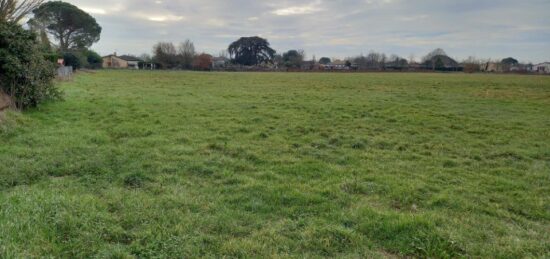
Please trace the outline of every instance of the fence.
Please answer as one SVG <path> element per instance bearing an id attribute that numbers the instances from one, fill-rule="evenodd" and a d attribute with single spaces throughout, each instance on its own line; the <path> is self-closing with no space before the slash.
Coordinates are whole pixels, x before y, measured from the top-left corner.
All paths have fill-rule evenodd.
<path id="1" fill-rule="evenodd" d="M 57 69 L 57 78 L 60 80 L 72 80 L 73 74 L 73 67 L 71 66 L 62 66 Z"/>

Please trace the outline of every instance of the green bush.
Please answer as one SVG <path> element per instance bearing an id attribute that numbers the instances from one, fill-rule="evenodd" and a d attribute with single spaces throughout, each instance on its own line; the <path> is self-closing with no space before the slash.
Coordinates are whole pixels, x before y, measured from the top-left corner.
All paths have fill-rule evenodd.
<path id="1" fill-rule="evenodd" d="M 31 107 L 35 107 L 42 102 L 46 100 L 59 97 L 60 93 L 53 83 L 55 68 L 54 64 L 46 60 L 45 56 L 38 43 L 35 34 L 29 31 L 23 29 L 20 25 L 13 23 L 0 22 L 0 89 L 14 98 L 17 107 L 21 109 Z"/>
<path id="2" fill-rule="evenodd" d="M 83 54 L 86 58 L 88 64 L 87 64 L 86 68 L 93 69 L 98 69 L 102 68 L 103 59 L 102 58 L 99 54 L 91 50 L 85 50 L 83 53 Z"/>
<path id="3" fill-rule="evenodd" d="M 62 54 L 64 61 L 65 66 L 71 66 L 76 70 L 81 68 L 83 59 L 78 53 L 68 52 L 66 52 Z"/>
<path id="4" fill-rule="evenodd" d="M 83 68 L 92 69 L 98 69 L 102 67 L 102 59 L 100 55 L 95 52 L 91 50 L 84 50 L 80 51 L 74 51 L 61 53 L 63 58 L 66 66 L 72 66 L 75 70 Z"/>

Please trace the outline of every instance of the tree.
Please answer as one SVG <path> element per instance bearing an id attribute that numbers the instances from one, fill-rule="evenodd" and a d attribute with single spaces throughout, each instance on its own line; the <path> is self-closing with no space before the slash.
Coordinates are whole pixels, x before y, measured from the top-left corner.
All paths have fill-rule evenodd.
<path id="1" fill-rule="evenodd" d="M 519 61 L 518 60 L 511 57 L 507 58 L 506 58 L 501 61 L 501 63 L 505 65 L 509 65 L 511 66 L 519 64 Z"/>
<path id="2" fill-rule="evenodd" d="M 507 72 L 511 70 L 512 68 L 513 67 L 518 65 L 519 63 L 519 61 L 511 57 L 509 57 L 504 59 L 500 62 L 502 66 L 502 71 Z"/>
<path id="3" fill-rule="evenodd" d="M 319 64 L 325 65 L 331 63 L 331 59 L 327 57 L 321 57 L 323 58 L 319 59 Z"/>
<path id="4" fill-rule="evenodd" d="M 97 53 L 95 51 L 89 50 L 87 50 L 83 52 L 84 57 L 86 58 L 87 64 L 86 68 L 93 69 L 98 69 L 102 67 L 103 60 L 101 56 Z"/>
<path id="5" fill-rule="evenodd" d="M 441 48 L 437 48 L 429 53 L 425 56 L 423 57 L 422 62 L 430 61 L 434 59 L 434 57 L 439 56 L 447 56 L 446 52 L 442 49 Z"/>
<path id="6" fill-rule="evenodd" d="M 409 57 L 408 63 L 411 64 L 416 63 L 415 56 L 414 54 L 410 54 Z"/>
<path id="7" fill-rule="evenodd" d="M 303 50 L 289 50 L 289 51 L 285 53 L 284 52 L 282 57 L 284 66 L 288 68 L 300 68 L 304 59 L 305 54 Z"/>
<path id="8" fill-rule="evenodd" d="M 384 70 L 386 65 L 386 61 L 387 57 L 384 53 L 378 53 L 374 51 L 372 51 L 366 56 L 361 55 L 355 58 L 354 57 L 354 61 L 357 65 L 359 69 L 378 70 Z"/>
<path id="9" fill-rule="evenodd" d="M 345 66 L 348 68 L 351 68 L 352 64 L 350 60 L 346 60 L 345 62 Z"/>
<path id="10" fill-rule="evenodd" d="M 151 55 L 145 53 L 143 54 L 142 54 L 138 57 L 145 62 L 152 62 L 152 58 Z"/>
<path id="11" fill-rule="evenodd" d="M 78 56 L 78 53 L 68 52 L 66 52 L 62 54 L 65 66 L 70 66 L 74 69 L 76 70 L 81 68 L 82 66 L 82 58 Z"/>
<path id="12" fill-rule="evenodd" d="M 153 61 L 156 63 L 160 64 L 162 68 L 166 69 L 170 69 L 178 67 L 177 66 L 178 60 L 176 48 L 175 47 L 172 43 L 168 42 L 158 42 L 153 48 L 153 55 L 154 53 Z"/>
<path id="13" fill-rule="evenodd" d="M 430 68 L 433 70 L 455 70 L 455 71 L 460 69 L 458 62 L 457 62 L 446 54 L 444 50 L 440 49 L 436 49 L 422 58 L 422 63 L 425 68 Z"/>
<path id="14" fill-rule="evenodd" d="M 278 68 L 283 67 L 284 65 L 283 56 L 280 54 L 276 54 L 273 56 L 272 63 Z"/>
<path id="15" fill-rule="evenodd" d="M 437 56 L 435 59 L 435 66 L 434 64 L 435 70 L 444 70 L 445 66 L 445 65 L 441 56 Z"/>
<path id="16" fill-rule="evenodd" d="M 208 54 L 203 53 L 195 57 L 192 64 L 194 69 L 197 70 L 207 71 L 211 69 L 212 63 L 212 56 Z"/>
<path id="17" fill-rule="evenodd" d="M 229 59 L 229 54 L 227 50 L 222 50 L 220 51 L 218 56 L 221 58 Z"/>
<path id="18" fill-rule="evenodd" d="M 481 62 L 474 57 L 472 55 L 465 60 L 463 61 L 464 71 L 466 73 L 472 73 L 479 72 L 481 69 Z"/>
<path id="19" fill-rule="evenodd" d="M 243 37 L 238 40 L 234 42 L 228 47 L 228 51 L 234 62 L 241 65 L 250 66 L 254 66 L 266 63 L 271 63 L 276 51 L 271 48 L 269 42 L 265 39 L 255 36 L 257 37 Z"/>
<path id="20" fill-rule="evenodd" d="M 44 101 L 60 97 L 60 92 L 53 83 L 54 73 L 54 64 L 46 60 L 44 55 L 34 33 L 24 29 L 16 23 L 0 22 L 0 90 L 9 95 L 14 100 L 17 107 L 21 109 L 37 106 Z"/>
<path id="21" fill-rule="evenodd" d="M 194 44 L 189 40 L 184 41 L 186 42 L 180 43 L 178 50 L 178 55 L 179 61 L 183 69 L 191 69 L 193 66 L 193 62 L 196 54 Z"/>
<path id="22" fill-rule="evenodd" d="M 402 58 L 397 55 L 394 54 L 390 56 L 389 61 L 387 64 L 387 66 L 393 69 L 400 70 L 404 69 L 408 67 L 408 62 L 406 59 Z"/>
<path id="23" fill-rule="evenodd" d="M 12 22 L 16 23 L 20 22 L 23 18 L 29 14 L 35 9 L 41 5 L 45 0 L 0 0 L 0 22 Z"/>
<path id="24" fill-rule="evenodd" d="M 58 42 L 58 47 L 60 51 L 77 50 L 88 48 L 93 44 L 99 41 L 102 28 L 92 16 L 75 6 L 65 2 L 56 1 L 52 2 L 47 2 L 43 4 L 38 8 L 33 11 L 35 17 L 28 22 L 33 26 L 45 28 L 47 32 L 55 38 Z"/>

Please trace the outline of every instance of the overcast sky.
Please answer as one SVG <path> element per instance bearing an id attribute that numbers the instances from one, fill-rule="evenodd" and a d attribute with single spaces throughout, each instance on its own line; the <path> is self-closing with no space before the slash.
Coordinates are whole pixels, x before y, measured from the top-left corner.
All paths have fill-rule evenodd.
<path id="1" fill-rule="evenodd" d="M 470 56 L 498 59 L 511 56 L 525 62 L 535 62 L 550 61 L 550 0 L 306 0 L 279 0 L 273 1 L 239 0 L 66 0 L 93 15 L 103 28 L 100 42 L 91 47 L 102 54 L 118 53 L 138 55 L 151 52 L 152 46 L 156 41 L 170 41 L 177 43 L 189 38 L 195 43 L 197 50 L 216 54 L 241 36 L 261 36 L 267 38 L 278 53 L 293 49 L 304 49 L 310 58 L 313 54 L 318 58 L 323 56 L 344 58 L 373 50 L 402 56 L 408 59 L 412 54 L 418 59 L 432 49 L 443 48 L 450 56 L 460 59 Z"/>

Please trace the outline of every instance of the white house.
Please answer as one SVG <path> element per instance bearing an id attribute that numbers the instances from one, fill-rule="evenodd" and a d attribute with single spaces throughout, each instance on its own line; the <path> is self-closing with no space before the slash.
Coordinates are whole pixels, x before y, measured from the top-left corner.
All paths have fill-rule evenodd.
<path id="1" fill-rule="evenodd" d="M 229 59 L 224 57 L 215 57 L 213 58 L 212 59 L 212 68 L 215 69 L 222 69 L 226 67 L 229 63 Z"/>
<path id="2" fill-rule="evenodd" d="M 343 70 L 348 69 L 350 68 L 346 66 L 346 62 L 341 60 L 336 60 L 328 64 L 324 65 L 322 65 L 322 69 L 323 68 L 326 70 Z"/>
<path id="3" fill-rule="evenodd" d="M 535 72 L 539 73 L 550 74 L 550 62 L 545 62 L 533 66 L 532 71 Z"/>

